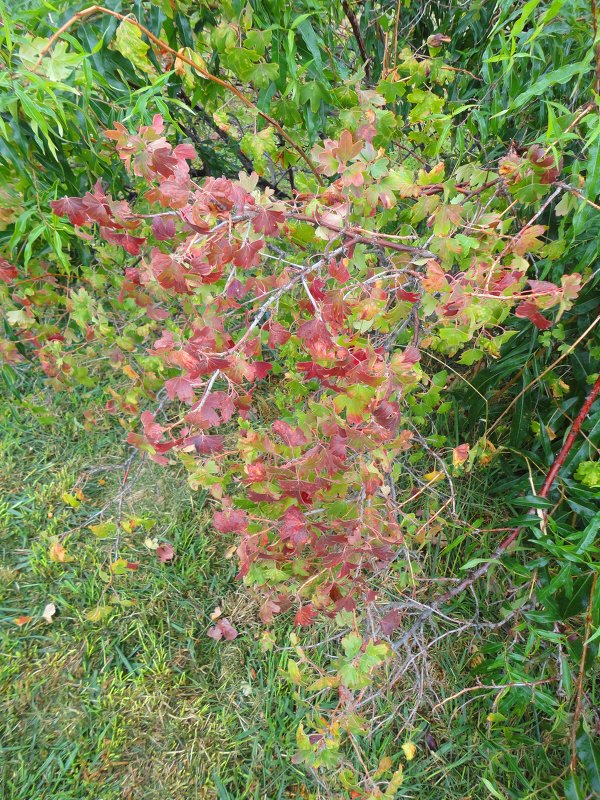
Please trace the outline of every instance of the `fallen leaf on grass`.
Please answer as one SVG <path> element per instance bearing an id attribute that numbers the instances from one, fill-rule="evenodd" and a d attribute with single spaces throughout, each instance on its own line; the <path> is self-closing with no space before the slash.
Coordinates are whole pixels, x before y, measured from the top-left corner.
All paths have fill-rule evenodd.
<path id="1" fill-rule="evenodd" d="M 402 744 L 402 750 L 407 760 L 410 761 L 414 759 L 416 752 L 416 746 L 411 740 Z"/>
<path id="2" fill-rule="evenodd" d="M 173 559 L 175 554 L 174 549 L 172 545 L 167 543 L 163 543 L 158 546 L 156 550 L 156 554 L 159 560 L 164 563 L 169 561 Z"/>
<path id="3" fill-rule="evenodd" d="M 23 615 L 18 617 L 14 619 L 14 623 L 18 626 L 21 627 L 23 626 L 32 620 L 32 617 Z"/>
<path id="4" fill-rule="evenodd" d="M 216 626 L 213 627 L 208 630 L 207 635 L 217 641 L 221 640 L 223 638 L 229 641 L 233 640 L 239 635 L 237 631 L 225 617 L 217 622 Z"/>
<path id="5" fill-rule="evenodd" d="M 86 612 L 85 616 L 89 621 L 94 622 L 99 622 L 110 614 L 113 609 L 111 605 L 105 606 L 99 606 Z"/>
<path id="6" fill-rule="evenodd" d="M 56 562 L 64 563 L 68 562 L 73 561 L 73 558 L 68 555 L 64 547 L 60 542 L 56 541 L 49 547 L 48 555 L 51 561 Z"/>

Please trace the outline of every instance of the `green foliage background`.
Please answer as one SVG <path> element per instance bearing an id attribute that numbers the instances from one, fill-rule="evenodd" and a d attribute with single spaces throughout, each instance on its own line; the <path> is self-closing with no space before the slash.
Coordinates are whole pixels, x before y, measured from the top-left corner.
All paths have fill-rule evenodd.
<path id="1" fill-rule="evenodd" d="M 55 273 L 37 321 L 48 333 L 69 313 L 72 338 L 55 350 L 71 371 L 42 384 L 29 348 L 14 334 L 23 316 L 3 287 L 3 342 L 22 357 L 2 366 L 5 572 L 3 679 L 7 688 L 2 768 L 9 797 L 149 797 L 156 780 L 162 797 L 346 797 L 344 785 L 291 764 L 298 696 L 281 675 L 288 653 L 283 629 L 276 651 L 263 655 L 250 634 L 232 657 L 203 638 L 215 595 L 236 605 L 232 565 L 195 533 L 204 524 L 202 511 L 168 487 L 159 503 L 151 499 L 155 477 L 140 475 L 143 491 L 128 504 L 174 521 L 173 540 L 185 555 L 171 576 L 162 567 L 130 575 L 118 603 L 108 602 L 102 576 L 108 555 L 102 542 L 89 542 L 87 506 L 72 508 L 63 499 L 97 461 L 123 470 L 122 440 L 131 420 L 102 420 L 99 430 L 91 431 L 113 386 L 136 409 L 156 387 L 142 348 L 147 332 L 117 295 L 123 265 L 109 253 L 101 265 L 71 225 L 51 214 L 50 200 L 84 193 L 100 174 L 115 198 L 133 192 L 128 178 L 111 157 L 100 132 L 120 121 L 132 130 L 161 112 L 180 141 L 192 140 L 200 156 L 196 178 L 256 170 L 264 184 L 285 196 L 312 183 L 308 171 L 275 131 L 222 88 L 156 52 L 132 26 L 100 13 L 72 26 L 32 72 L 46 39 L 85 5 L 0 2 L 3 29 L 0 41 L 0 251 L 27 276 Z M 474 441 L 493 425 L 497 458 L 461 485 L 463 516 L 479 528 L 508 527 L 531 507 L 531 482 L 545 473 L 597 373 L 600 345 L 597 338 L 600 159 L 595 5 L 582 0 L 439 2 L 181 2 L 108 3 L 107 8 L 136 18 L 161 40 L 240 88 L 258 108 L 274 117 L 306 152 L 313 143 L 337 134 L 355 111 L 357 86 L 378 89 L 405 125 L 391 121 L 383 146 L 413 159 L 416 144 L 426 159 L 444 157 L 450 169 L 472 157 L 491 164 L 510 150 L 539 144 L 564 159 L 561 179 L 580 193 L 563 195 L 564 210 L 554 234 L 563 250 L 538 264 L 539 278 L 559 282 L 562 274 L 578 271 L 589 277 L 574 308 L 544 334 L 522 319 L 500 357 L 450 367 L 460 376 L 450 394 L 451 414 L 436 421 L 437 433 Z M 537 607 L 521 614 L 510 643 L 502 630 L 482 633 L 473 653 L 464 638 L 443 646 L 432 668 L 451 694 L 480 681 L 500 685 L 561 669 L 561 694 L 547 687 L 508 692 L 493 705 L 485 694 L 453 716 L 450 704 L 440 721 L 419 715 L 410 734 L 420 743 L 432 724 L 442 745 L 437 752 L 422 751 L 406 774 L 408 796 L 591 797 L 598 791 L 597 638 L 589 644 L 576 771 L 569 771 L 573 703 L 588 609 L 593 609 L 592 633 L 600 626 L 600 587 L 592 581 L 598 567 L 600 409 L 595 405 L 561 473 L 561 491 L 552 497 L 546 532 L 536 530 L 475 597 L 463 599 L 454 611 L 467 617 L 492 597 L 501 618 L 526 605 L 531 581 L 538 581 Z M 461 568 L 493 550 L 494 534 L 471 537 L 455 530 L 449 543 L 426 543 L 430 577 L 460 577 Z M 92 349 L 80 346 L 86 323 L 98 324 L 105 353 L 118 346 L 148 376 L 134 389 Z M 401 746 L 392 728 L 363 742 L 370 769 Z M 48 547 L 73 526 L 82 558 L 64 565 L 48 559 Z M 52 627 L 14 628 L 14 616 L 38 614 L 51 596 L 62 611 Z M 77 725 L 57 725 L 70 698 L 68 686 L 77 697 Z M 117 494 L 119 481 L 90 494 L 94 511 Z M 65 413 L 54 395 L 54 388 L 71 390 Z M 420 132 L 419 119 L 432 118 L 436 136 Z M 406 710 L 394 696 L 386 698 L 392 714 Z M 133 536 L 128 544 L 144 560 L 145 550 Z M 154 731 L 165 714 L 168 737 Z M 85 613 L 109 607 L 99 621 Z M 197 762 L 188 754 L 196 744 L 203 754 Z M 540 186 L 528 188 L 541 205 Z M 143 771 L 149 759 L 157 771 Z"/>

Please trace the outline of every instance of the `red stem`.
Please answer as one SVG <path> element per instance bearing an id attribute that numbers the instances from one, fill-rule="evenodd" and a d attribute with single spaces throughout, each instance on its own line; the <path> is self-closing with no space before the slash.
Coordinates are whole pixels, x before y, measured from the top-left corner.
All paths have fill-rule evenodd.
<path id="1" fill-rule="evenodd" d="M 586 400 L 573 424 L 571 429 L 560 451 L 552 465 L 540 490 L 539 496 L 544 498 L 546 497 L 576 438 L 583 422 L 596 398 L 600 392 L 600 378 L 598 378 L 591 390 Z"/>
<path id="2" fill-rule="evenodd" d="M 549 470 L 538 495 L 539 497 L 546 498 L 568 454 L 571 449 L 584 421 L 600 391 L 600 379 L 598 377 L 571 428 L 569 433 L 562 447 Z M 521 532 L 521 525 L 512 530 L 498 546 L 488 561 L 482 564 L 456 585 L 434 602 L 431 607 L 435 610 L 452 598 L 460 594 L 474 583 L 488 571 L 492 563 L 498 560 L 515 541 Z M 536 509 L 530 509 L 528 513 L 533 514 Z"/>

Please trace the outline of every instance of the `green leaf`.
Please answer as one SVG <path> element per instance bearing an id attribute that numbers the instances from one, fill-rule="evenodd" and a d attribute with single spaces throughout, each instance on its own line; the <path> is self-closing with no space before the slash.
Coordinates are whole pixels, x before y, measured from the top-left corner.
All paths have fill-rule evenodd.
<path id="1" fill-rule="evenodd" d="M 600 626 L 587 640 L 585 644 L 588 645 L 593 641 L 597 640 L 600 636 Z"/>
<path id="2" fill-rule="evenodd" d="M 337 395 L 334 400 L 334 406 L 338 414 L 345 409 L 349 421 L 359 421 L 363 416 L 368 405 L 375 393 L 375 388 L 366 385 L 354 384 L 349 387 L 346 391 Z"/>
<path id="3" fill-rule="evenodd" d="M 304 727 L 302 723 L 300 723 L 297 729 L 296 734 L 296 741 L 297 745 L 301 751 L 309 751 L 313 749 L 308 735 L 305 732 Z"/>
<path id="4" fill-rule="evenodd" d="M 101 539 L 106 538 L 116 533 L 117 527 L 114 522 L 105 522 L 97 525 L 89 526 L 89 528 L 96 537 Z"/>
<path id="5" fill-rule="evenodd" d="M 323 65 L 321 57 L 321 51 L 322 43 L 318 40 L 313 27 L 308 17 L 296 26 L 301 35 L 315 62 L 315 65 L 319 74 L 323 74 Z"/>
<path id="6" fill-rule="evenodd" d="M 566 83 L 575 76 L 584 74 L 591 69 L 590 61 L 591 53 L 587 59 L 581 62 L 564 66 L 546 73 L 527 89 L 516 97 L 512 102 L 506 111 L 500 112 L 503 114 L 510 110 L 517 110 L 534 98 L 539 98 L 550 88 L 554 86 Z"/>
<path id="7" fill-rule="evenodd" d="M 389 654 L 389 648 L 385 643 L 379 644 L 374 644 L 373 642 L 369 642 L 365 648 L 365 653 L 360 658 L 360 666 L 361 670 L 369 670 L 383 663 Z"/>
<path id="8" fill-rule="evenodd" d="M 268 63 L 259 63 L 252 67 L 247 73 L 247 78 L 253 82 L 257 86 L 261 88 L 267 87 L 270 83 L 275 81 L 279 76 L 279 65 L 276 63 L 266 64 Z"/>
<path id="9" fill-rule="evenodd" d="M 583 461 L 578 466 L 574 476 L 576 480 L 591 488 L 596 488 L 600 487 L 600 461 L 593 462 L 591 461 Z"/>
<path id="10" fill-rule="evenodd" d="M 582 728 L 576 739 L 576 746 L 577 754 L 585 769 L 588 780 L 593 793 L 600 793 L 600 749 L 595 742 L 593 742 L 588 733 Z"/>
<path id="11" fill-rule="evenodd" d="M 350 689 L 359 689 L 367 686 L 372 682 L 367 672 L 360 671 L 353 663 L 349 662 L 342 665 L 339 670 L 339 673 L 342 683 Z"/>
<path id="12" fill-rule="evenodd" d="M 586 553 L 594 544 L 596 540 L 598 530 L 600 529 L 600 510 L 594 516 L 582 533 L 580 542 L 579 543 L 576 552 L 578 554 Z"/>
<path id="13" fill-rule="evenodd" d="M 55 81 L 61 81 L 68 77 L 84 58 L 81 54 L 71 52 L 67 52 L 67 43 L 62 41 L 55 44 L 49 57 L 44 60 L 44 66 L 49 79 Z"/>
<path id="14" fill-rule="evenodd" d="M 300 100 L 303 105 L 308 103 L 312 112 L 317 113 L 322 103 L 330 101 L 330 94 L 326 86 L 318 81 L 308 81 L 302 85 L 299 92 Z"/>
<path id="15" fill-rule="evenodd" d="M 345 654 L 347 658 L 354 658 L 359 653 L 362 646 L 362 637 L 356 633 L 350 633 L 341 640 L 342 645 Z"/>
<path id="16" fill-rule="evenodd" d="M 466 350 L 463 352 L 458 360 L 459 364 L 470 366 L 480 360 L 484 357 L 484 351 L 478 348 L 474 348 L 472 349 Z"/>
<path id="17" fill-rule="evenodd" d="M 148 59 L 147 54 L 149 47 L 143 40 L 141 31 L 137 26 L 127 20 L 123 20 L 116 30 L 114 45 L 115 49 L 128 60 L 139 70 L 150 75 L 156 75 L 156 71 Z"/>
<path id="18" fill-rule="evenodd" d="M 565 800 L 586 800 L 586 793 L 582 785 L 581 776 L 571 773 L 570 773 L 564 784 Z"/>
<path id="19" fill-rule="evenodd" d="M 300 670 L 298 665 L 296 661 L 289 659 L 287 665 L 287 670 L 288 676 L 293 683 L 298 685 L 302 683 L 302 678 Z"/>

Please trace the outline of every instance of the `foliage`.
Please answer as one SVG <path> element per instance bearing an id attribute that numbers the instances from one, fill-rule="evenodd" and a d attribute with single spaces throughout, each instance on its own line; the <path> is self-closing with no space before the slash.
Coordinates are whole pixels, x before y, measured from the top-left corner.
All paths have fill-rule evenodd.
<path id="1" fill-rule="evenodd" d="M 399 653 L 432 622 L 414 609 L 437 601 L 424 579 L 423 548 L 434 546 L 434 577 L 456 578 L 485 563 L 489 590 L 501 581 L 495 630 L 515 619 L 515 638 L 488 641 L 476 680 L 499 691 L 487 721 L 511 741 L 510 716 L 530 702 L 543 717 L 542 729 L 570 730 L 571 775 L 564 791 L 573 795 L 594 789 L 593 752 L 582 684 L 599 645 L 596 567 L 598 413 L 594 406 L 561 469 L 561 488 L 546 502 L 536 491 L 596 375 L 597 348 L 594 344 L 598 206 L 597 48 L 590 36 L 590 9 L 583 3 L 364 4 L 313 3 L 151 4 L 126 17 L 117 3 L 102 14 L 65 10 L 50 21 L 36 8 L 16 20 L 4 9 L 1 167 L 6 186 L 2 214 L 7 260 L 0 262 L 6 335 L 0 343 L 7 385 L 18 385 L 28 360 L 37 359 L 54 389 L 81 387 L 96 399 L 84 416 L 89 426 L 110 414 L 128 430 L 139 415 L 141 427 L 127 441 L 158 464 L 183 463 L 191 490 L 207 491 L 214 501 L 213 536 L 225 546 L 236 541 L 240 577 L 259 602 L 262 623 L 278 627 L 289 610 L 297 629 L 335 625 L 337 648 L 315 664 L 295 632 L 285 674 L 298 700 L 297 763 L 328 772 L 335 790 L 361 797 L 392 797 L 401 787 L 415 734 L 409 727 L 403 761 L 356 772 L 357 738 L 371 733 L 362 706 L 378 707 L 380 695 L 421 656 L 399 666 Z M 492 520 L 470 516 L 459 499 L 478 474 L 491 472 L 501 487 L 505 530 L 521 525 L 521 549 L 495 569 L 489 537 L 473 548 Z M 118 555 L 124 521 L 102 514 L 89 533 L 110 543 L 114 554 L 105 576 L 125 576 L 138 565 Z M 240 634 L 235 621 L 216 613 L 207 635 L 226 645 Z M 146 531 L 160 562 L 171 564 L 178 552 Z M 479 612 L 461 598 L 456 607 L 466 619 Z M 66 502 L 77 509 L 80 498 L 68 492 Z M 430 713 L 453 698 L 429 702 Z M 422 689 L 408 725 L 424 702 Z M 504 796 L 486 777 L 487 791 Z"/>

